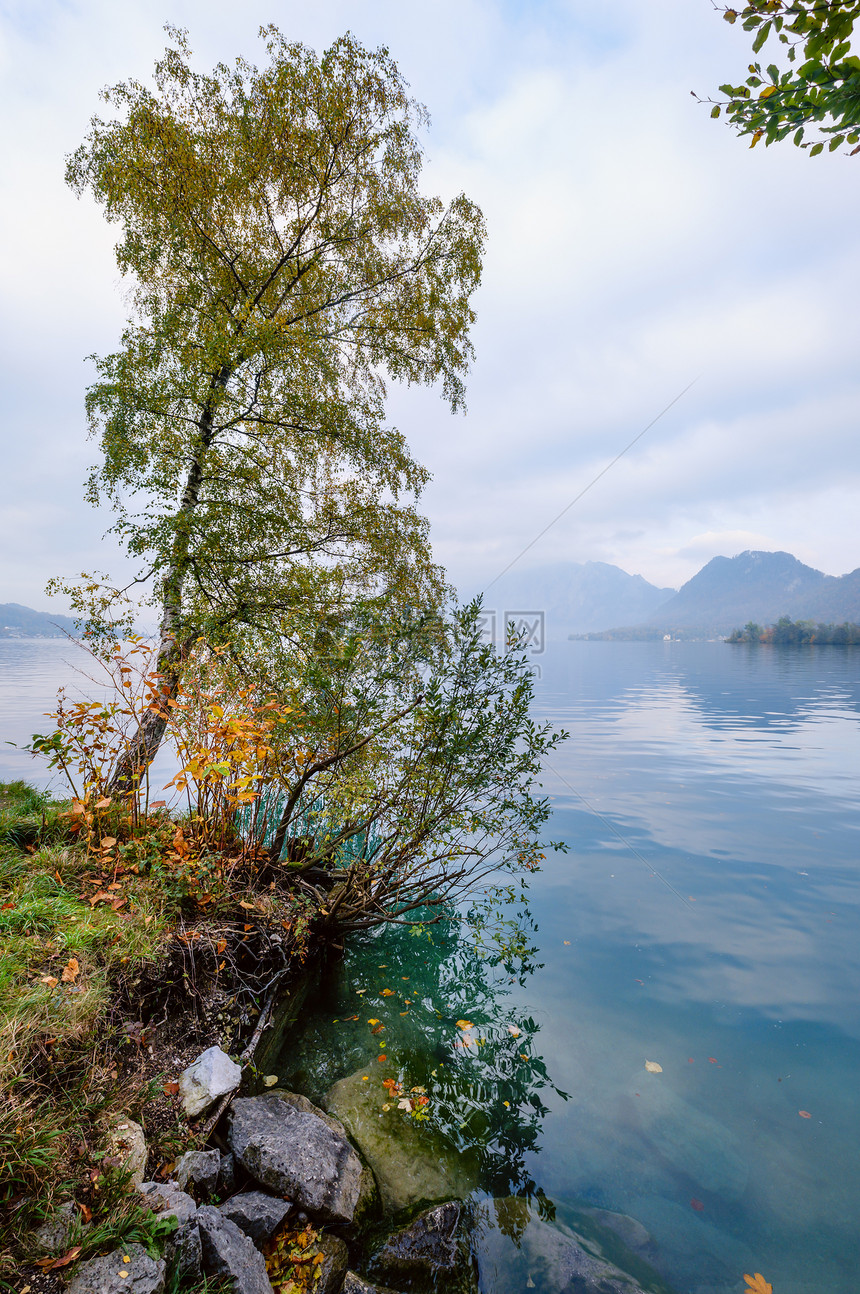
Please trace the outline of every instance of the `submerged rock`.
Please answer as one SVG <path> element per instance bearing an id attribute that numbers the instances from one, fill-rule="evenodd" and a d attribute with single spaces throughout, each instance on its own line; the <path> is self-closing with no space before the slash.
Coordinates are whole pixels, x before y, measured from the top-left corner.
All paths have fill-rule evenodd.
<path id="1" fill-rule="evenodd" d="M 274 1234 L 292 1208 L 289 1202 L 259 1191 L 240 1193 L 225 1203 L 220 1205 L 218 1211 L 226 1218 L 237 1225 L 259 1248 Z"/>
<path id="2" fill-rule="evenodd" d="M 204 1206 L 197 1211 L 196 1219 L 201 1239 L 203 1272 L 207 1275 L 226 1277 L 232 1282 L 233 1294 L 273 1294 L 263 1257 L 248 1236 L 212 1206 Z"/>
<path id="3" fill-rule="evenodd" d="M 152 1259 L 141 1245 L 133 1243 L 84 1263 L 77 1270 L 68 1287 L 67 1294 L 154 1294 L 164 1294 L 166 1283 L 166 1262 L 162 1259 Z"/>
<path id="4" fill-rule="evenodd" d="M 450 1200 L 421 1213 L 406 1225 L 391 1233 L 373 1254 L 368 1264 L 368 1276 L 400 1290 L 428 1294 L 432 1291 L 445 1291 L 449 1294 L 475 1294 L 478 1288 L 475 1268 L 470 1249 L 468 1212 L 460 1201 Z"/>
<path id="5" fill-rule="evenodd" d="M 186 1115 L 193 1118 L 203 1113 L 220 1097 L 235 1090 L 241 1081 L 241 1068 L 216 1045 L 205 1051 L 181 1073 L 179 1081 L 179 1092 Z"/>
<path id="6" fill-rule="evenodd" d="M 341 1290 L 341 1294 L 395 1294 L 385 1287 L 373 1284 L 353 1271 L 348 1269 Z"/>
<path id="7" fill-rule="evenodd" d="M 711 1115 L 698 1109 L 675 1093 L 664 1078 L 651 1082 L 643 1082 L 637 1075 L 635 1111 L 641 1129 L 653 1144 L 655 1151 L 678 1170 L 694 1180 L 701 1188 L 719 1195 L 724 1200 L 739 1199 L 746 1187 L 749 1172 L 747 1160 L 740 1143 L 731 1131 Z"/>
<path id="8" fill-rule="evenodd" d="M 276 1091 L 265 1095 L 234 1101 L 231 1113 L 229 1140 L 236 1159 L 256 1181 L 325 1221 L 343 1223 L 358 1221 L 370 1208 L 376 1190 L 372 1175 L 364 1166 L 341 1125 L 301 1097 Z"/>
<path id="9" fill-rule="evenodd" d="M 372 1169 L 378 1183 L 385 1212 L 392 1213 L 420 1204 L 469 1194 L 478 1184 L 477 1164 L 473 1156 L 459 1154 L 439 1136 L 400 1111 L 379 1083 L 362 1081 L 368 1069 L 362 1069 L 334 1084 L 325 1099 L 325 1107 L 340 1120 Z M 393 1106 L 383 1111 L 383 1105 Z"/>
<path id="10" fill-rule="evenodd" d="M 527 1199 L 507 1198 L 480 1205 L 472 1243 L 480 1275 L 481 1287 L 502 1294 L 520 1294 L 521 1290 L 535 1288 L 542 1294 L 632 1294 L 673 1294 L 670 1288 L 654 1270 L 620 1242 L 616 1231 L 585 1213 L 572 1209 L 564 1211 L 577 1225 L 550 1224 L 531 1213 Z M 632 1236 L 642 1241 L 648 1234 L 632 1217 L 620 1225 Z"/>

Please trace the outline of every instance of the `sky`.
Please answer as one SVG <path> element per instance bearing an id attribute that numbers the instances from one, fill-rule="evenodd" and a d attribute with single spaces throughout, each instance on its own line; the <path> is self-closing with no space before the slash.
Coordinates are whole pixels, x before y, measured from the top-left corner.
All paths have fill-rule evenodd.
<path id="1" fill-rule="evenodd" d="M 127 308 L 112 249 L 115 236 L 90 199 L 79 200 L 63 185 L 64 158 L 83 138 L 103 85 L 132 77 L 146 80 L 165 43 L 164 21 L 186 27 L 200 68 L 237 57 L 264 60 L 258 26 L 273 21 L 289 36 L 320 50 L 349 28 L 366 45 L 386 44 L 433 120 L 426 137 L 425 189 L 449 198 L 462 189 L 484 209 L 489 235 L 465 414 L 451 415 L 438 391 L 392 389 L 389 414 L 434 476 L 420 503 L 431 521 L 435 554 L 461 589 L 485 586 L 515 559 L 520 569 L 563 560 L 612 562 L 661 586 L 679 586 L 711 558 L 753 548 L 787 551 L 832 575 L 860 567 L 860 373 L 857 366 L 860 160 L 826 153 L 813 160 L 789 144 L 752 150 L 692 97 L 741 78 L 751 57 L 746 34 L 724 22 L 709 0 L 424 0 L 315 0 L 315 4 L 244 0 L 0 0 L 0 387 L 2 451 L 0 485 L 0 599 L 62 612 L 66 604 L 43 594 L 48 578 L 99 569 L 120 578 L 131 569 L 107 530 L 112 518 L 84 502 L 84 482 L 97 448 L 87 439 L 83 400 L 94 370 L 85 357 L 116 349 Z M 661 412 L 656 424 L 535 544 L 531 541 Z"/>

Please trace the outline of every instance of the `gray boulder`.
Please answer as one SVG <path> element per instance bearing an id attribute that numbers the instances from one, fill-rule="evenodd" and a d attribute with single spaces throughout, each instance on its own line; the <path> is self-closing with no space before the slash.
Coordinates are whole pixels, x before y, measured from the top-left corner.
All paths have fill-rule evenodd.
<path id="1" fill-rule="evenodd" d="M 129 1174 L 129 1189 L 136 1187 L 144 1180 L 148 1153 L 143 1129 L 140 1124 L 130 1118 L 121 1118 L 108 1129 L 106 1140 L 106 1164 L 114 1159 L 121 1170 Z"/>
<path id="2" fill-rule="evenodd" d="M 179 1075 L 179 1092 L 186 1115 L 193 1118 L 203 1113 L 220 1097 L 235 1090 L 241 1082 L 241 1067 L 234 1062 L 216 1045 L 205 1051 Z"/>
<path id="3" fill-rule="evenodd" d="M 84 1263 L 77 1270 L 68 1287 L 67 1294 L 154 1294 L 164 1294 L 166 1287 L 166 1264 L 163 1259 L 153 1260 L 141 1245 L 129 1244 L 110 1253 Z"/>
<path id="4" fill-rule="evenodd" d="M 235 1190 L 235 1157 L 231 1152 L 221 1153 L 218 1187 L 223 1197 L 232 1195 Z"/>
<path id="5" fill-rule="evenodd" d="M 198 1211 L 196 1217 L 202 1248 L 202 1267 L 206 1275 L 226 1277 L 231 1281 L 234 1294 L 273 1294 L 263 1257 L 248 1236 L 212 1206 L 203 1206 Z"/>
<path id="6" fill-rule="evenodd" d="M 163 1218 L 176 1217 L 180 1227 L 191 1218 L 196 1211 L 197 1206 L 192 1197 L 181 1189 L 176 1181 L 164 1182 L 148 1181 L 140 1184 L 137 1189 L 143 1200 L 153 1212 Z"/>
<path id="7" fill-rule="evenodd" d="M 460 1201 L 450 1200 L 421 1213 L 405 1226 L 391 1233 L 373 1254 L 368 1264 L 368 1273 L 371 1278 L 398 1288 L 419 1291 L 447 1291 L 451 1294 L 475 1294 L 478 1288 L 477 1277 L 469 1243 L 470 1220 L 466 1208 Z"/>
<path id="8" fill-rule="evenodd" d="M 202 1244 L 196 1216 L 182 1224 L 169 1238 L 165 1250 L 165 1256 L 167 1263 L 167 1274 L 173 1288 L 181 1288 L 201 1282 L 203 1276 L 202 1263 Z"/>
<path id="9" fill-rule="evenodd" d="M 55 1212 L 35 1233 L 36 1239 L 44 1252 L 52 1254 L 64 1251 L 69 1247 L 71 1236 L 75 1233 L 80 1213 L 75 1203 L 70 1200 L 59 1205 Z"/>
<path id="10" fill-rule="evenodd" d="M 420 1125 L 402 1111 L 379 1084 L 364 1081 L 366 1067 L 337 1082 L 325 1097 L 325 1107 L 339 1119 L 373 1171 L 378 1183 L 384 1209 L 389 1213 L 435 1201 L 468 1196 L 478 1183 L 477 1156 L 468 1152 L 461 1154 L 424 1124 Z"/>
<path id="11" fill-rule="evenodd" d="M 218 1211 L 226 1218 L 237 1225 L 259 1248 L 273 1235 L 292 1208 L 289 1202 L 262 1192 L 256 1191 L 238 1194 L 219 1207 Z"/>
<path id="12" fill-rule="evenodd" d="M 305 1100 L 286 1093 L 273 1093 L 235 1101 L 232 1107 L 229 1140 L 236 1159 L 255 1180 L 326 1222 L 351 1223 L 358 1220 L 370 1207 L 375 1190 L 372 1174 L 364 1166 L 341 1125 Z"/>
<path id="13" fill-rule="evenodd" d="M 189 1151 L 183 1154 L 176 1166 L 176 1178 L 180 1189 L 184 1191 L 189 1186 L 194 1187 L 199 1195 L 211 1196 L 217 1188 L 220 1168 L 220 1153 L 216 1150 L 209 1151 Z"/>

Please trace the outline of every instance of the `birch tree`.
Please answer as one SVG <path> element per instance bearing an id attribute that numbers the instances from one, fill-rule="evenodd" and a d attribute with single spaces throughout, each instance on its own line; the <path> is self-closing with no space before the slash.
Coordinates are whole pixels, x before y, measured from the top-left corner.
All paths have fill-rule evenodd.
<path id="1" fill-rule="evenodd" d="M 195 641 L 224 642 L 243 625 L 274 632 L 291 614 L 355 594 L 422 606 L 439 599 L 443 577 L 430 558 L 426 524 L 413 503 L 428 478 L 399 432 L 385 423 L 386 381 L 439 385 L 452 411 L 461 408 L 471 351 L 472 295 L 480 279 L 484 231 L 481 211 L 462 193 L 449 202 L 422 193 L 420 131 L 428 121 L 385 48 L 369 52 L 348 34 L 319 56 L 270 27 L 261 29 L 269 59 L 261 69 L 241 59 L 205 74 L 192 68 L 186 33 L 169 27 L 170 45 L 154 70 L 154 89 L 130 80 L 102 92 L 113 117 L 94 117 L 86 140 L 68 160 L 67 180 L 78 194 L 90 193 L 120 231 L 116 262 L 129 283 L 131 314 L 117 352 L 96 359 L 97 379 L 87 395 L 88 416 L 102 455 L 88 482 L 90 501 L 109 500 L 117 511 L 116 532 L 141 567 L 139 579 L 159 609 L 159 699 L 113 789 L 128 792 L 163 738 L 166 711 L 181 674 L 183 658 Z M 81 613 L 98 593 L 92 579 L 74 593 Z M 102 605 L 89 627 L 105 629 L 111 618 Z"/>

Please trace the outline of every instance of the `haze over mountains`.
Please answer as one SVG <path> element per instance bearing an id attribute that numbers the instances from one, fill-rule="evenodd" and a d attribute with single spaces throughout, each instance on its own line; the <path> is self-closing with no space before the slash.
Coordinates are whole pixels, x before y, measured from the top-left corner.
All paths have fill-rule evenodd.
<path id="1" fill-rule="evenodd" d="M 747 551 L 732 558 L 715 557 L 677 591 L 661 589 L 610 564 L 563 562 L 511 573 L 498 580 L 485 595 L 484 606 L 498 615 L 544 611 L 548 639 L 632 628 L 640 632 L 618 636 L 651 637 L 682 631 L 685 636 L 723 636 L 752 620 L 767 624 L 783 616 L 829 622 L 860 621 L 860 568 L 841 577 L 828 576 L 784 552 Z"/>
<path id="2" fill-rule="evenodd" d="M 485 611 L 495 614 L 500 633 L 506 615 L 528 618 L 544 613 L 547 639 L 565 638 L 570 634 L 603 634 L 622 637 L 658 637 L 666 633 L 706 637 L 724 636 L 752 620 L 762 624 L 775 622 L 780 616 L 836 623 L 860 621 L 860 568 L 840 577 L 826 575 L 784 552 L 746 551 L 732 558 L 715 557 L 677 591 L 654 586 L 639 575 L 631 575 L 616 566 L 601 562 L 559 562 L 511 572 L 497 580 L 484 595 Z M 74 632 L 74 620 L 58 614 L 38 612 L 15 603 L 0 604 L 0 638 L 53 637 Z"/>

